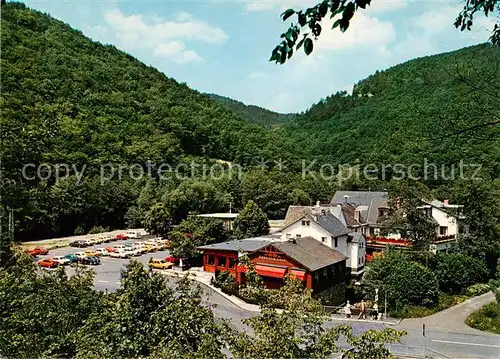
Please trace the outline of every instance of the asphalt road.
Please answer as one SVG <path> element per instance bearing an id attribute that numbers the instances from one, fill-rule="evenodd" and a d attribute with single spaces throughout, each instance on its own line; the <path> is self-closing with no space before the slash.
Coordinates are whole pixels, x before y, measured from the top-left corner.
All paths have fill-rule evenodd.
<path id="1" fill-rule="evenodd" d="M 408 335 L 404 337 L 401 344 L 391 346 L 391 351 L 396 354 L 423 358 L 424 346 L 427 346 L 427 358 L 459 358 L 496 359 L 500 358 L 500 336 L 477 331 L 459 332 L 453 332 L 453 327 L 451 330 L 435 329 L 431 326 L 426 328 L 426 338 L 423 337 L 422 328 L 405 327 L 405 321 L 394 327 L 397 329 L 403 329 L 407 331 Z M 235 327 L 241 330 L 249 330 L 242 322 L 243 319 L 253 316 L 255 313 L 247 311 L 237 306 L 218 293 L 203 285 L 206 293 L 205 303 L 210 306 L 217 317 L 229 319 Z M 101 265 L 90 266 L 95 272 L 95 288 L 104 291 L 113 291 L 120 287 L 120 273 L 124 266 L 130 260 L 105 257 L 101 257 Z M 328 327 L 344 323 L 353 327 L 354 332 L 358 334 L 370 329 L 380 330 L 388 326 L 380 322 L 358 321 L 339 321 L 335 320 L 324 324 Z M 133 258 L 144 264 L 148 262 L 149 258 L 163 258 L 169 255 L 169 251 L 159 251 L 152 253 L 148 253 Z M 82 251 L 82 249 L 69 247 L 51 250 L 49 254 L 40 258 L 49 257 Z M 95 248 L 130 243 L 138 240 L 117 241 L 90 247 Z M 68 266 L 67 270 L 68 274 L 72 274 L 74 269 Z M 175 277 L 165 277 L 174 284 Z"/>

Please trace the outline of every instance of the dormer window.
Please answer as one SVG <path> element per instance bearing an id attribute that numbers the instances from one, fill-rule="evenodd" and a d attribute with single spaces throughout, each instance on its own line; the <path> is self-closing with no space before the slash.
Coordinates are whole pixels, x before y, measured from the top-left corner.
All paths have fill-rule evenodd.
<path id="1" fill-rule="evenodd" d="M 386 208 L 379 208 L 378 211 L 378 217 L 383 217 L 388 215 L 388 209 Z"/>
<path id="2" fill-rule="evenodd" d="M 310 226 L 310 220 L 302 220 L 302 226 Z"/>
<path id="3" fill-rule="evenodd" d="M 354 213 L 354 219 L 359 222 L 360 218 L 360 212 L 357 208 Z"/>

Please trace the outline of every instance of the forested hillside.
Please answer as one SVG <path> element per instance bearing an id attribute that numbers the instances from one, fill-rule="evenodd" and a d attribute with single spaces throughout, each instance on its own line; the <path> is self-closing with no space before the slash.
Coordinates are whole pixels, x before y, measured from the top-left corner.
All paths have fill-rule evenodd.
<path id="1" fill-rule="evenodd" d="M 251 122 L 261 124 L 267 127 L 273 127 L 288 122 L 296 116 L 296 114 L 283 114 L 272 111 L 253 105 L 246 105 L 239 101 L 226 97 L 215 94 L 209 94 L 209 96 L 219 102 L 225 107 L 231 110 L 241 117 Z"/>
<path id="2" fill-rule="evenodd" d="M 485 44 L 447 53 L 413 60 L 375 74 L 357 84 L 354 88 L 352 96 L 342 93 L 334 94 L 314 105 L 308 111 L 282 127 L 285 136 L 291 139 L 306 157 L 314 157 L 319 159 L 318 163 L 349 164 L 363 163 L 408 164 L 414 163 L 423 164 L 425 157 L 431 163 L 448 165 L 457 164 L 462 160 L 466 163 L 482 164 L 486 174 L 496 179 L 500 174 L 500 122 L 500 48 Z"/>
<path id="3" fill-rule="evenodd" d="M 102 164 L 124 164 L 126 175 L 133 164 L 166 163 L 174 167 L 181 163 L 221 159 L 245 165 L 253 164 L 257 158 L 277 159 L 289 152 L 279 137 L 259 126 L 242 119 L 208 96 L 192 90 L 112 46 L 106 46 L 92 41 L 67 25 L 39 12 L 31 10 L 18 3 L 8 3 L 2 7 L 1 31 L 2 37 L 1 76 L 2 80 L 2 149 L 3 201 L 8 207 L 14 209 L 20 238 L 72 232 L 79 225 L 85 230 L 97 223 L 123 227 L 124 215 L 144 184 L 126 178 L 122 180 L 113 179 L 105 186 L 100 186 L 98 178 Z M 34 176 L 33 170 L 43 163 L 51 165 L 68 164 L 73 175 L 73 167 L 81 169 L 86 165 L 87 182 L 83 185 L 76 185 L 73 177 L 55 184 L 53 166 L 52 176 L 45 181 L 22 179 L 21 172 L 23 166 L 31 164 L 29 178 Z M 46 167 L 43 176 L 48 175 Z"/>

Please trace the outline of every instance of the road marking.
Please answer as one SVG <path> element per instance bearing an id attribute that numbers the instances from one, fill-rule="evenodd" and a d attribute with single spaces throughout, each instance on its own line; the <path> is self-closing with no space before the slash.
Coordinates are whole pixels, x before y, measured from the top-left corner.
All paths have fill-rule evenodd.
<path id="1" fill-rule="evenodd" d="M 104 280 L 100 280 L 97 282 L 102 283 L 108 283 L 108 281 Z"/>
<path id="2" fill-rule="evenodd" d="M 436 342 L 447 343 L 451 344 L 466 345 L 479 346 L 496 348 L 500 348 L 500 346 L 499 345 L 483 344 L 474 343 L 464 342 L 449 341 L 443 340 L 432 340 L 430 341 Z"/>

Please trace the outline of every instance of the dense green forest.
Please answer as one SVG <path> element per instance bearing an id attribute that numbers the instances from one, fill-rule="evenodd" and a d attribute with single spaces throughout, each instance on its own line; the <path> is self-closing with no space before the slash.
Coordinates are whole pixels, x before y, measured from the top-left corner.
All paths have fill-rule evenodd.
<path id="1" fill-rule="evenodd" d="M 499 115 L 500 49 L 484 45 L 410 61 L 374 75 L 356 85 L 353 94 L 338 93 L 328 97 L 294 118 L 227 100 L 197 92 L 111 46 L 93 42 L 80 32 L 61 22 L 18 3 L 8 3 L 2 7 L 1 110 L 1 169 L 2 219 L 6 219 L 7 209 L 13 212 L 16 239 L 22 240 L 84 233 L 96 226 L 116 228 L 144 225 L 144 219 L 153 209 L 177 223 L 191 212 L 227 211 L 230 206 L 239 211 L 251 199 L 272 219 L 283 218 L 288 205 L 330 201 L 335 189 L 388 189 L 394 170 L 388 169 L 385 177 L 378 173 L 371 179 L 353 177 L 340 181 L 338 177 L 303 175 L 302 168 L 320 171 L 323 164 L 422 164 L 425 158 L 439 166 L 446 165 L 448 175 L 453 164 L 481 164 L 480 181 L 493 197 L 500 198 L 500 165 L 499 126 L 491 125 Z M 440 177 L 423 180 L 437 198 L 461 201 L 465 182 L 460 179 L 444 180 Z M 215 176 L 210 171 L 214 165 L 218 169 Z"/>
<path id="2" fill-rule="evenodd" d="M 349 164 L 363 163 L 388 164 L 423 164 L 426 157 L 430 163 L 447 165 L 449 169 L 452 164 L 467 163 L 481 164 L 487 177 L 498 178 L 500 174 L 500 125 L 499 121 L 500 99 L 500 48 L 487 44 L 483 44 L 448 53 L 416 59 L 375 74 L 355 85 L 352 96 L 342 92 L 330 96 L 313 105 L 310 109 L 282 127 L 284 136 L 292 140 L 305 158 L 318 158 L 318 163 Z M 441 184 L 436 181 L 432 186 Z"/>
<path id="3" fill-rule="evenodd" d="M 247 105 L 239 101 L 226 97 L 215 94 L 209 94 L 209 96 L 219 102 L 225 107 L 229 109 L 241 117 L 251 122 L 261 124 L 267 127 L 273 127 L 288 122 L 294 118 L 297 114 L 285 114 L 279 113 L 253 105 Z"/>

